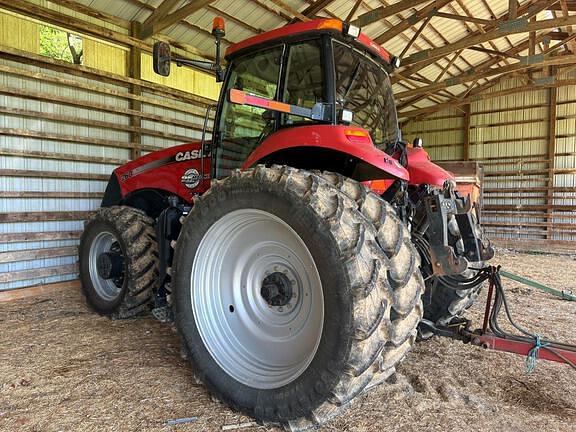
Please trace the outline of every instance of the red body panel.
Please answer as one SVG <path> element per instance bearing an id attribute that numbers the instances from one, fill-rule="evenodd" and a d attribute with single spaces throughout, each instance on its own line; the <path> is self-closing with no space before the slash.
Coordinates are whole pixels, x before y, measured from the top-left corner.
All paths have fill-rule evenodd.
<path id="1" fill-rule="evenodd" d="M 329 27 L 322 28 L 322 24 L 328 21 L 334 21 L 331 19 L 318 19 L 305 22 L 301 22 L 289 25 L 257 35 L 230 46 L 226 49 L 226 57 L 238 51 L 251 46 L 260 44 L 277 39 L 303 33 L 329 29 Z M 376 54 L 389 63 L 391 59 L 391 55 L 377 43 L 361 32 L 357 40 L 368 49 Z"/>
<path id="2" fill-rule="evenodd" d="M 255 164 L 263 158 L 278 151 L 293 148 L 316 147 L 334 150 L 351 155 L 379 169 L 381 176 L 376 178 L 394 177 L 409 181 L 409 175 L 407 170 L 399 164 L 397 160 L 373 146 L 372 142 L 368 136 L 365 143 L 355 142 L 346 136 L 346 132 L 366 132 L 361 128 L 338 125 L 312 125 L 283 129 L 278 131 L 270 136 L 255 150 L 249 156 L 242 168 L 246 169 Z"/>
<path id="3" fill-rule="evenodd" d="M 408 148 L 408 164 L 407 168 L 410 176 L 409 184 L 416 185 L 427 184 L 442 187 L 446 180 L 454 180 L 455 178 L 453 174 L 447 171 L 430 161 L 430 158 L 427 152 L 422 148 Z"/>
<path id="4" fill-rule="evenodd" d="M 151 153 L 129 162 L 115 170 L 119 182 L 122 198 L 133 192 L 142 189 L 153 189 L 162 190 L 177 195 L 187 202 L 191 202 L 193 195 L 205 192 L 210 186 L 210 156 L 204 158 L 204 179 L 200 181 L 201 167 L 201 142 L 194 142 L 173 147 Z M 188 171 L 188 177 L 184 176 Z"/>

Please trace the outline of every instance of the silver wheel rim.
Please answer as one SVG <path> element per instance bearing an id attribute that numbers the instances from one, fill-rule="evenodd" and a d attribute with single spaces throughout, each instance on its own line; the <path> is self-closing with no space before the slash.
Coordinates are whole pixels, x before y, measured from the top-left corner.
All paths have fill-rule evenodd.
<path id="1" fill-rule="evenodd" d="M 274 389 L 290 383 L 304 372 L 314 357 L 321 339 L 324 316 L 322 284 L 313 257 L 302 239 L 286 222 L 267 212 L 255 209 L 242 209 L 229 213 L 213 224 L 203 237 L 195 254 L 191 277 L 191 296 L 194 318 L 202 340 L 213 358 L 226 373 L 243 384 L 257 389 Z M 283 299 L 289 303 L 274 307 L 263 297 L 262 282 L 272 274 L 290 282 L 290 290 Z"/>
<path id="2" fill-rule="evenodd" d="M 102 231 L 96 235 L 90 246 L 89 257 L 89 273 L 92 284 L 97 294 L 103 299 L 107 301 L 112 301 L 118 298 L 122 290 L 122 285 L 118 286 L 113 279 L 106 279 L 100 276 L 97 266 L 98 257 L 103 253 L 112 251 L 114 249 L 120 250 L 119 243 L 115 235 L 107 231 Z"/>

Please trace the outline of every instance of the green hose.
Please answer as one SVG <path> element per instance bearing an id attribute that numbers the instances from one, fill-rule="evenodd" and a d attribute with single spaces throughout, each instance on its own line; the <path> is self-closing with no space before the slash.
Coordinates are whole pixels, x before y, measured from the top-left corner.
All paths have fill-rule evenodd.
<path id="1" fill-rule="evenodd" d="M 576 295 L 569 290 L 557 290 L 539 283 L 508 272 L 500 269 L 500 275 L 507 278 L 524 284 L 535 288 L 561 298 L 565 300 L 572 301 L 576 301 Z"/>

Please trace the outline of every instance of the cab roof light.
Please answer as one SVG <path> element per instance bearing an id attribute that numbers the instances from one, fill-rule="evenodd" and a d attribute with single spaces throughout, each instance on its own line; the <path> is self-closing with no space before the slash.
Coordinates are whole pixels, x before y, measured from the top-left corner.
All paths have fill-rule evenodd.
<path id="1" fill-rule="evenodd" d="M 358 38 L 360 34 L 361 30 L 359 27 L 349 24 L 346 29 L 345 34 L 354 38 Z"/>
<path id="2" fill-rule="evenodd" d="M 341 32 L 343 31 L 343 22 L 337 19 L 328 19 L 320 21 L 317 27 L 318 30 L 327 29 L 332 29 Z"/>
<path id="3" fill-rule="evenodd" d="M 353 112 L 345 109 L 341 111 L 340 119 L 343 123 L 350 124 L 353 120 Z"/>
<path id="4" fill-rule="evenodd" d="M 225 34 L 225 22 L 223 18 L 219 16 L 216 16 L 213 20 L 212 34 L 214 35 L 219 34 L 222 36 L 226 35 Z"/>

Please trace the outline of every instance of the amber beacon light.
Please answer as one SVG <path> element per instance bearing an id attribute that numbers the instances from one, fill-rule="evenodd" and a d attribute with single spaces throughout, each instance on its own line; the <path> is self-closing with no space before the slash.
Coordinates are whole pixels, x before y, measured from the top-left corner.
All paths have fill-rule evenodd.
<path id="1" fill-rule="evenodd" d="M 223 36 L 225 35 L 225 22 L 223 18 L 219 16 L 216 16 L 213 21 L 212 34 L 216 36 L 216 35 Z"/>

